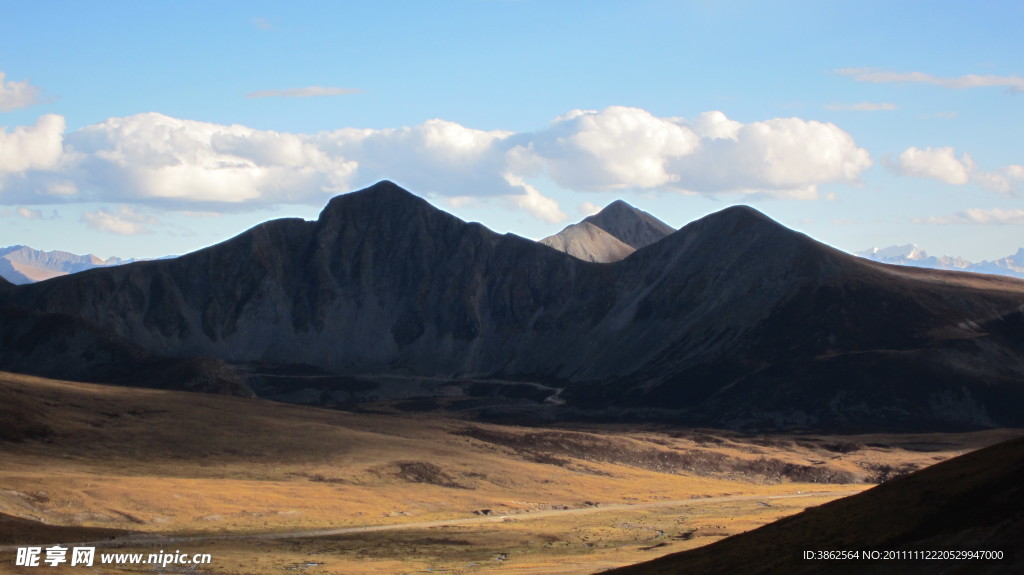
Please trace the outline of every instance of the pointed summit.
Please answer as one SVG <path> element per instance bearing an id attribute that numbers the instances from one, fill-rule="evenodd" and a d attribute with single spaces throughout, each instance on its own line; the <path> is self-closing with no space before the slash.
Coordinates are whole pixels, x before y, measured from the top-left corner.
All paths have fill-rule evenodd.
<path id="1" fill-rule="evenodd" d="M 644 211 L 640 210 L 620 199 L 613 202 L 596 214 L 588 217 L 579 223 L 571 225 L 555 235 L 542 239 L 541 243 L 587 261 L 607 263 L 623 259 L 638 249 L 659 241 L 676 230 Z"/>
<path id="2" fill-rule="evenodd" d="M 340 195 L 332 198 L 321 212 L 321 220 L 327 215 L 340 210 L 352 209 L 357 205 L 359 210 L 369 209 L 394 209 L 400 206 L 409 207 L 415 206 L 421 208 L 427 207 L 434 209 L 427 201 L 388 180 L 384 180 L 364 189 Z"/>
<path id="3" fill-rule="evenodd" d="M 600 228 L 619 240 L 636 250 L 656 242 L 675 231 L 674 229 L 645 211 L 635 208 L 621 199 L 613 202 L 598 213 L 583 220 Z"/>

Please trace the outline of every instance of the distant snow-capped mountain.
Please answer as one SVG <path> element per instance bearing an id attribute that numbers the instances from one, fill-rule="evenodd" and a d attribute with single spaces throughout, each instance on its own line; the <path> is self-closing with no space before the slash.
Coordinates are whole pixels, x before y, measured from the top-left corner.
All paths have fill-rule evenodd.
<path id="1" fill-rule="evenodd" d="M 79 255 L 61 251 L 41 251 L 22 245 L 0 248 L 0 276 L 17 285 L 32 283 L 93 268 L 130 263 L 136 259 L 125 259 L 114 257 L 103 259 L 91 254 Z"/>
<path id="2" fill-rule="evenodd" d="M 916 244 L 897 245 L 884 248 L 873 248 L 855 253 L 855 255 L 883 263 L 934 269 L 956 270 L 1024 278 L 1024 248 L 1021 248 L 1013 255 L 991 261 L 985 261 L 974 263 L 961 257 L 949 256 L 930 256 Z"/>

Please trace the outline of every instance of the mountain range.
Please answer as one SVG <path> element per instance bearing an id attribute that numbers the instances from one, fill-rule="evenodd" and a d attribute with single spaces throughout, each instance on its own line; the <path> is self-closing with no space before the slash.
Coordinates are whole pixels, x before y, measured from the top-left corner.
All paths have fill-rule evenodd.
<path id="1" fill-rule="evenodd" d="M 387 399 L 423 398 L 490 417 L 638 419 L 740 428 L 929 429 L 1024 426 L 1024 282 L 1001 277 L 889 266 L 851 256 L 790 230 L 747 206 L 728 207 L 642 246 L 662 228 L 645 217 L 632 235 L 597 217 L 589 222 L 636 251 L 612 264 L 585 261 L 512 234 L 498 235 L 479 224 L 463 222 L 388 181 L 331 200 L 316 221 L 285 219 L 264 223 L 223 243 L 174 259 L 92 269 L 40 283 L 0 288 L 0 368 L 54 377 L 154 385 L 145 374 L 166 374 L 161 361 L 177 365 L 193 389 L 248 394 L 326 405 Z M 629 207 L 612 205 L 609 215 Z"/>
<path id="2" fill-rule="evenodd" d="M 137 260 L 112 257 L 105 260 L 93 255 L 78 255 L 60 251 L 43 251 L 20 245 L 0 248 L 0 277 L 18 285 L 32 283 L 98 267 L 117 265 L 133 262 Z"/>
<path id="3" fill-rule="evenodd" d="M 875 248 L 855 253 L 855 255 L 884 263 L 934 269 L 956 270 L 1013 277 L 1024 278 L 1024 248 L 1020 248 L 1015 254 L 991 261 L 971 262 L 963 258 L 954 256 L 930 256 L 916 244 L 899 245 L 881 249 Z"/>

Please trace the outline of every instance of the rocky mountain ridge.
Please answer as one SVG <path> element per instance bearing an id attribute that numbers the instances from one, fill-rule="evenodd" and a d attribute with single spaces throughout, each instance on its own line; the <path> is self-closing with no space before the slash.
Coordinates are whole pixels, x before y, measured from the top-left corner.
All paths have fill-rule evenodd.
<path id="1" fill-rule="evenodd" d="M 887 248 L 875 248 L 858 252 L 855 255 L 883 263 L 935 269 L 955 270 L 1020 278 L 1024 278 L 1024 247 L 1018 249 L 1016 254 L 990 261 L 972 262 L 957 256 L 931 256 L 914 243 L 900 246 L 891 246 Z"/>
<path id="2" fill-rule="evenodd" d="M 135 259 L 125 259 L 114 257 L 103 259 L 91 254 L 79 255 L 61 251 L 46 251 L 38 250 L 22 245 L 0 248 L 0 277 L 10 282 L 18 285 L 31 283 L 99 267 L 119 265 L 136 261 Z"/>
<path id="3" fill-rule="evenodd" d="M 41 283 L 11 288 L 0 294 L 0 306 L 75 319 L 158 357 L 206 357 L 234 364 L 302 365 L 367 383 L 385 395 L 383 380 L 416 379 L 423 394 L 427 381 L 450 382 L 444 393 L 471 399 L 479 381 L 518 382 L 549 390 L 526 410 L 533 416 L 660 419 L 732 427 L 980 427 L 1024 424 L 1018 405 L 1024 393 L 1024 282 L 1001 278 L 887 266 L 850 256 L 788 229 L 749 207 L 735 206 L 707 216 L 613 264 L 589 263 L 511 234 L 501 235 L 449 215 L 388 181 L 332 199 L 315 222 L 287 219 L 267 222 L 218 245 L 174 259 L 95 269 Z"/>

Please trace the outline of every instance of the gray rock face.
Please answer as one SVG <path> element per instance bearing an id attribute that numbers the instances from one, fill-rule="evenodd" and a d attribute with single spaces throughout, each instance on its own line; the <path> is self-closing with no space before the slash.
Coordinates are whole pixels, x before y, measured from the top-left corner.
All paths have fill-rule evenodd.
<path id="1" fill-rule="evenodd" d="M 644 211 L 635 208 L 621 200 L 616 200 L 600 212 L 566 228 L 557 234 L 540 240 L 541 243 L 585 261 L 608 263 L 623 259 L 639 249 L 657 242 L 674 232 L 673 228 Z"/>
<path id="2" fill-rule="evenodd" d="M 781 226 L 749 207 L 732 207 L 699 220 L 615 264 L 588 263 L 514 235 L 498 235 L 477 224 L 466 224 L 389 182 L 332 199 L 315 223 L 294 219 L 271 221 L 218 245 L 175 259 L 104 268 L 0 292 L 0 305 L 76 317 L 160 357 L 215 357 L 232 363 L 303 364 L 340 375 L 529 381 L 562 388 L 560 413 L 588 413 L 608 417 L 667 417 L 674 420 L 741 427 L 953 425 L 979 426 L 1024 424 L 1018 405 L 1024 394 L 1024 282 L 949 272 L 895 268 L 849 256 Z"/>

